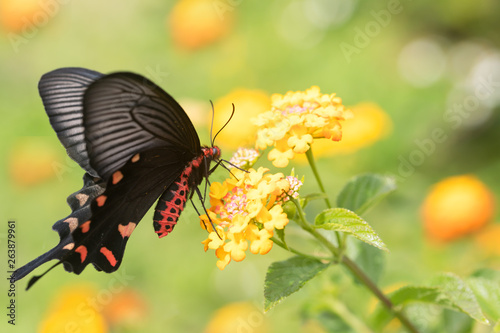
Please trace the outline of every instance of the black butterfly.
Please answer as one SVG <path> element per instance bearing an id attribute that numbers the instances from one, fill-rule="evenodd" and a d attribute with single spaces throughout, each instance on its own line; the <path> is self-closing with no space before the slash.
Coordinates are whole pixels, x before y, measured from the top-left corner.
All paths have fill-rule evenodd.
<path id="1" fill-rule="evenodd" d="M 62 262 L 67 271 L 79 274 L 91 262 L 98 271 L 113 272 L 120 266 L 127 241 L 135 228 L 152 204 L 160 197 L 154 212 L 154 229 L 160 238 L 172 231 L 187 201 L 196 192 L 201 196 L 198 185 L 211 174 L 220 161 L 220 149 L 216 147 L 201 147 L 198 136 L 189 118 L 180 106 L 172 97 L 151 81 L 139 75 L 127 72 L 120 72 L 107 75 L 81 68 L 61 68 L 43 75 L 39 83 L 39 91 L 51 124 L 70 157 L 78 163 L 85 171 L 83 188 L 66 198 L 73 213 L 53 224 L 53 229 L 59 233 L 60 241 L 54 248 L 15 271 L 11 277 L 13 281 L 17 281 L 45 262 L 54 259 L 60 260 L 51 269 Z M 41 277 L 35 275 L 28 284 L 28 288 Z M 212 161 L 218 162 L 214 168 L 209 168 Z"/>

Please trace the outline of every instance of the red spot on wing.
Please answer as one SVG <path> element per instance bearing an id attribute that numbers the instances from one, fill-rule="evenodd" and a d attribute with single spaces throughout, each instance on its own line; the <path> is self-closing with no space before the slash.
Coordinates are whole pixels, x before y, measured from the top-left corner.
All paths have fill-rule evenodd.
<path id="1" fill-rule="evenodd" d="M 140 156 L 141 155 L 137 154 L 133 156 L 131 160 L 134 164 L 136 162 L 139 161 L 140 157 Z"/>
<path id="2" fill-rule="evenodd" d="M 115 257 L 111 251 L 105 247 L 102 247 L 100 250 L 100 251 L 106 258 L 111 265 L 112 266 L 114 267 L 116 265 L 117 261 Z"/>
<path id="3" fill-rule="evenodd" d="M 79 247 L 75 249 L 75 253 L 76 252 L 80 253 L 81 259 L 82 264 L 85 260 L 87 255 L 87 248 L 85 246 L 81 245 Z"/>
<path id="4" fill-rule="evenodd" d="M 97 196 L 96 200 L 98 207 L 102 207 L 105 204 L 107 197 L 108 196 L 102 195 L 98 197 Z"/>
<path id="5" fill-rule="evenodd" d="M 90 225 L 91 221 L 89 220 L 87 221 L 80 226 L 82 234 L 83 233 L 87 233 L 89 231 L 90 227 Z"/>
<path id="6" fill-rule="evenodd" d="M 113 173 L 112 178 L 112 184 L 115 185 L 120 181 L 122 180 L 123 176 L 122 172 L 118 171 L 117 171 Z"/>
<path id="7" fill-rule="evenodd" d="M 118 229 L 123 238 L 127 237 L 131 237 L 130 236 L 134 230 L 137 224 L 133 222 L 130 222 L 126 225 L 119 224 L 118 227 Z"/>

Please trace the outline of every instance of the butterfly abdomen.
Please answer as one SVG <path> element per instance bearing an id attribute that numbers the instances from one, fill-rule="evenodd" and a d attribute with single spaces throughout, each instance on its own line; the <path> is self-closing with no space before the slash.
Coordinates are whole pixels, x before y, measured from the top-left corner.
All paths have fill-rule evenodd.
<path id="1" fill-rule="evenodd" d="M 153 219 L 153 223 L 155 231 L 161 239 L 162 238 L 171 232 L 176 224 L 179 217 L 184 208 L 187 198 L 189 190 L 188 182 L 189 176 L 185 170 L 178 179 L 171 184 L 162 195 L 159 200 L 156 207 Z"/>
<path id="2" fill-rule="evenodd" d="M 209 148 L 204 147 L 201 154 L 188 163 L 179 178 L 170 185 L 161 196 L 156 206 L 153 221 L 154 230 L 158 235 L 161 238 L 169 234 L 176 225 L 180 215 L 183 210 L 192 189 L 200 184 L 205 175 L 209 172 L 205 167 L 204 161 L 207 160 L 209 166 L 212 159 L 220 157 L 220 151 L 218 147 Z"/>

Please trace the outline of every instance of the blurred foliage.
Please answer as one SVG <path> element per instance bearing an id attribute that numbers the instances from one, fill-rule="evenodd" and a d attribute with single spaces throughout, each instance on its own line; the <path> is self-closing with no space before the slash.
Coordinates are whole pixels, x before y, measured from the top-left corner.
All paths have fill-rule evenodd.
<path id="1" fill-rule="evenodd" d="M 354 153 L 319 159 L 318 168 L 332 175 L 324 180 L 331 196 L 354 175 L 368 171 L 396 175 L 399 189 L 379 206 L 368 213 L 372 225 L 392 251 L 386 256 L 385 271 L 378 281 L 381 287 L 426 281 L 438 272 L 450 271 L 465 277 L 481 267 L 499 268 L 498 250 L 490 240 L 486 252 L 481 247 L 483 237 L 467 236 L 452 242 L 437 244 L 425 238 L 419 211 L 430 186 L 443 178 L 459 174 L 474 174 L 485 183 L 498 201 L 500 190 L 499 118 L 500 83 L 500 4 L 496 1 L 379 1 L 357 0 L 211 1 L 221 21 L 198 22 L 197 29 L 208 29 L 202 44 L 184 48 L 177 40 L 191 41 L 198 30 L 173 31 L 174 9 L 197 1 L 57 1 L 1 0 L 0 4 L 0 110 L 1 114 L 0 221 L 17 220 L 17 263 L 18 267 L 55 245 L 59 237 L 49 227 L 69 211 L 64 198 L 81 187 L 82 170 L 66 156 L 47 120 L 36 85 L 41 75 L 60 66 L 81 66 L 107 73 L 123 69 L 144 74 L 178 99 L 197 100 L 207 115 L 210 111 L 209 99 L 216 100 L 236 89 L 259 89 L 269 94 L 304 89 L 317 84 L 324 93 L 337 93 L 348 107 L 363 102 L 375 102 L 393 120 L 391 135 Z M 121 269 L 110 276 L 88 268 L 79 277 L 57 268 L 26 294 L 23 280 L 17 284 L 18 323 L 12 332 L 34 332 L 47 317 L 45 311 L 62 287 L 89 280 L 98 285 L 97 293 L 111 290 L 112 298 L 115 284 L 136 289 L 147 306 L 146 320 L 140 322 L 142 331 L 159 332 L 203 331 L 217 310 L 230 302 L 249 301 L 262 307 L 264 273 L 271 262 L 288 259 L 288 254 L 276 247 L 270 255 L 235 264 L 220 273 L 214 265 L 216 258 L 203 252 L 199 243 L 207 236 L 200 230 L 195 212 L 187 208 L 173 235 L 158 241 L 151 226 L 150 212 L 130 240 Z M 324 321 L 330 329 L 346 327 L 330 315 L 302 320 L 303 302 L 316 292 L 314 285 L 307 285 L 265 316 L 271 332 L 304 332 Z M 348 282 L 334 269 L 319 277 L 320 284 L 330 286 L 332 292 L 356 315 L 364 314 L 370 298 L 362 287 Z M 209 143 L 209 124 L 197 126 L 203 143 Z M 450 317 L 450 321 L 467 328 L 473 325 L 468 319 Z M 439 324 L 432 323 L 433 314 L 422 310 L 432 329 L 439 331 Z M 211 178 L 216 181 L 226 177 L 222 168 Z M 357 50 L 348 56 L 341 46 L 347 44 Z M 315 187 L 310 176 L 310 185 L 305 181 L 304 194 Z M 309 174 L 305 165 L 296 169 L 296 174 Z M 53 166 L 53 176 L 46 175 L 47 162 Z M 482 84 L 483 94 L 478 94 L 477 87 L 490 78 L 490 85 Z M 3 248 L 6 227 L 2 228 L 0 242 Z M 490 223 L 499 224 L 498 209 Z M 389 324 L 386 331 L 397 331 L 400 327 Z M 23 181 L 15 173 L 21 170 L 27 175 Z M 228 113 L 215 109 L 215 117 Z M 321 201 L 309 205 L 317 211 Z M 229 158 L 232 151 L 225 149 L 224 157 Z M 2 293 L 3 304 L 7 304 L 6 293 Z M 4 273 L 5 256 L 0 262 Z M 120 333 L 127 329 L 110 328 Z"/>

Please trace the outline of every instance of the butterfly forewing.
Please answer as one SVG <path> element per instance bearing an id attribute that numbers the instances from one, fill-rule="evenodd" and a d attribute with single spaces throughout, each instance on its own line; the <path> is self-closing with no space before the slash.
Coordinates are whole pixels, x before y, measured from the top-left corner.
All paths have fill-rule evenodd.
<path id="1" fill-rule="evenodd" d="M 86 92 L 84 98 L 84 115 L 85 135 L 87 142 L 87 148 L 92 165 L 100 175 L 107 179 L 112 172 L 120 168 L 130 156 L 136 153 L 157 147 L 174 147 L 178 151 L 185 151 L 193 155 L 198 154 L 200 150 L 200 142 L 195 130 L 188 117 L 175 100 L 155 84 L 143 77 L 132 73 L 115 73 L 106 76 L 93 83 Z"/>

